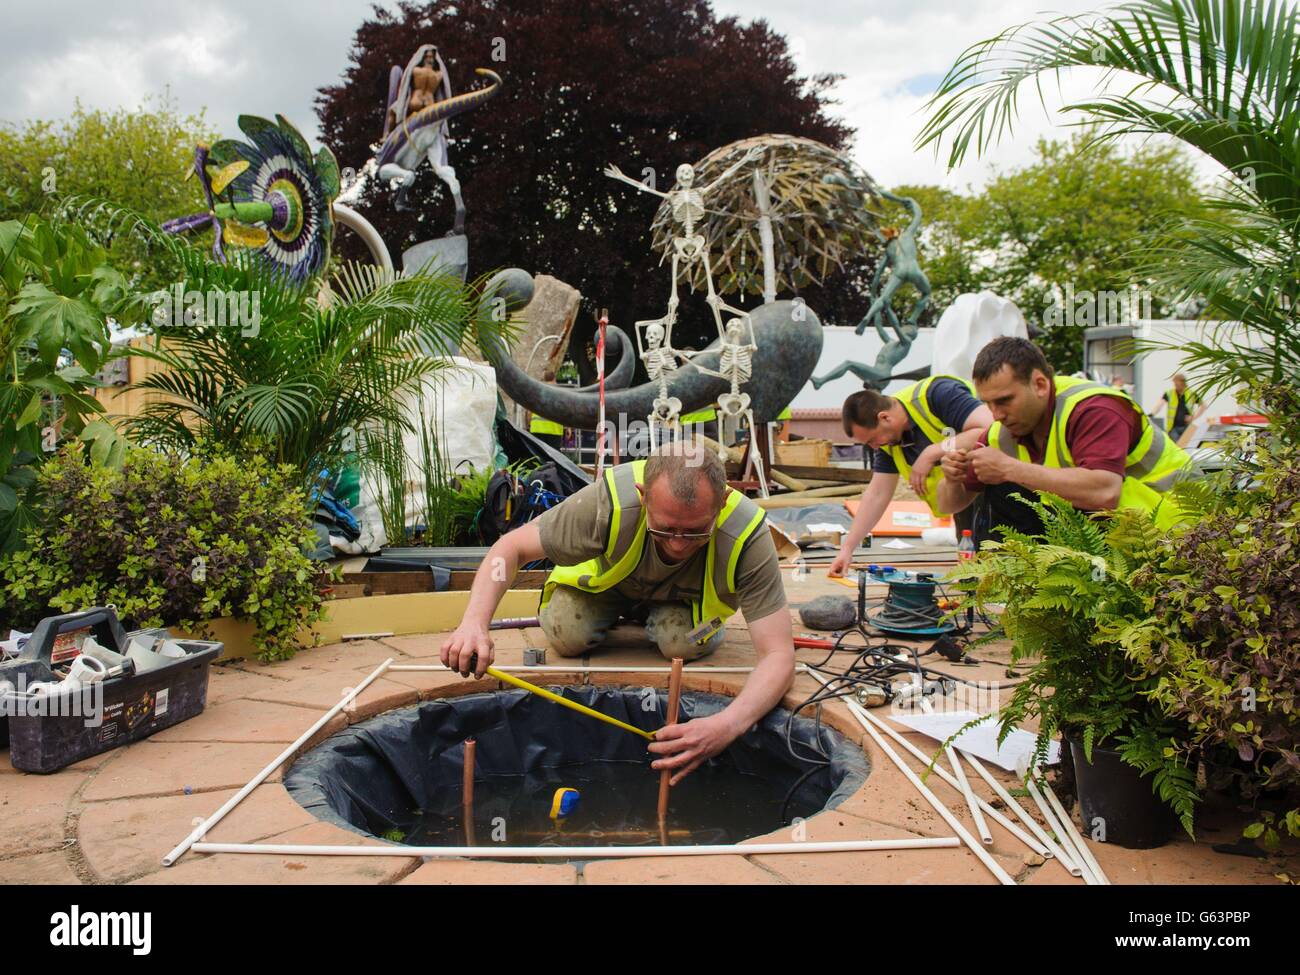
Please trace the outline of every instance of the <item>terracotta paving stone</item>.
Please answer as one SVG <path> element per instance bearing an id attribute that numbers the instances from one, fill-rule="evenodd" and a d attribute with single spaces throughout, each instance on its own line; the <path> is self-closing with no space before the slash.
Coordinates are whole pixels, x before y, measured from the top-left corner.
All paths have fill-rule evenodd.
<path id="1" fill-rule="evenodd" d="M 583 873 L 585 884 L 686 885 L 742 884 L 749 885 L 773 885 L 782 883 L 781 879 L 742 856 L 725 855 L 707 856 L 662 857 L 631 857 L 627 859 L 595 860 L 585 864 Z"/>
<path id="2" fill-rule="evenodd" d="M 392 883 L 410 869 L 414 859 L 407 857 L 234 854 L 199 854 L 191 851 L 175 864 L 134 881 L 138 884 L 202 884 L 215 885 L 238 884 L 310 884 L 331 885 Z M 326 823 L 319 822 L 278 834 L 266 842 L 308 845 L 356 845 L 374 842 Z"/>
<path id="3" fill-rule="evenodd" d="M 215 665 L 210 668 L 208 691 L 206 703 L 208 707 L 227 701 L 242 698 L 273 685 L 276 679 L 267 675 L 246 672 L 233 665 Z"/>
<path id="4" fill-rule="evenodd" d="M 449 886 L 490 885 L 568 885 L 577 883 L 577 868 L 569 864 L 535 864 L 455 859 L 439 859 L 426 862 L 411 874 L 399 881 L 399 885 L 445 885 Z"/>
<path id="5" fill-rule="evenodd" d="M 357 687 L 368 674 L 357 671 L 340 670 L 303 676 L 263 692 L 250 699 L 314 709 L 318 716 L 334 706 L 345 696 L 349 689 Z M 352 721 L 363 720 L 381 711 L 414 703 L 417 695 L 414 688 L 381 677 L 373 682 L 355 698 L 348 710 Z M 306 722 L 302 730 L 311 725 Z"/>
<path id="6" fill-rule="evenodd" d="M 418 661 L 413 660 L 409 662 L 426 662 L 425 658 L 436 658 L 439 653 L 442 640 L 445 637 L 441 634 L 415 634 L 413 635 L 403 635 L 380 638 L 377 642 L 396 651 L 390 656 L 422 658 Z"/>
<path id="7" fill-rule="evenodd" d="M 80 813 L 78 825 L 79 845 L 88 865 L 104 880 L 118 882 L 163 869 L 160 859 L 201 822 L 217 811 L 237 790 L 232 789 L 200 794 L 120 800 L 88 804 Z M 250 842 L 316 822 L 315 817 L 297 803 L 279 783 L 261 785 L 215 826 L 206 838 L 216 842 Z"/>
<path id="8" fill-rule="evenodd" d="M 44 884 L 77 885 L 82 883 L 69 863 L 66 855 L 62 852 L 48 852 L 28 856 L 24 856 L 6 860 L 0 860 L 0 884 Z"/>
<path id="9" fill-rule="evenodd" d="M 273 677 L 286 678 L 305 673 L 317 673 L 338 670 L 352 670 L 368 665 L 371 670 L 390 657 L 401 659 L 402 654 L 379 640 L 355 640 L 301 650 L 288 660 L 269 663 L 263 663 L 250 658 L 239 661 L 238 666 L 243 672 Z"/>
<path id="10" fill-rule="evenodd" d="M 138 796 L 152 796 L 184 793 L 186 786 L 197 792 L 242 787 L 283 750 L 283 743 L 160 743 L 147 740 L 118 750 L 120 755 L 95 775 L 81 795 L 82 800 L 89 802 Z M 278 781 L 282 770 L 277 770 L 271 774 L 271 781 Z"/>
<path id="11" fill-rule="evenodd" d="M 22 773 L 0 777 L 0 856 L 60 847 L 63 843 L 66 813 L 70 801 L 87 779 L 86 773 L 64 770 L 56 773 L 45 775 Z"/>
<path id="12" fill-rule="evenodd" d="M 224 703 L 208 706 L 200 715 L 151 735 L 150 741 L 158 743 L 175 742 L 228 741 L 233 742 L 290 742 L 296 740 L 320 715 L 320 709 L 309 708 L 245 699 L 236 699 Z"/>
<path id="13" fill-rule="evenodd" d="M 751 859 L 791 883 L 846 884 L 965 884 L 996 883 L 994 876 L 967 848 L 878 851 L 856 853 L 786 854 L 759 855 Z M 810 841 L 911 838 L 917 834 L 888 824 L 841 814 L 834 810 L 813 817 L 806 822 L 806 839 Z M 1014 877 L 1023 866 L 1020 860 L 994 855 L 1003 868 Z M 762 842 L 767 838 L 757 838 L 748 842 Z M 787 829 L 783 839 L 790 840 Z"/>

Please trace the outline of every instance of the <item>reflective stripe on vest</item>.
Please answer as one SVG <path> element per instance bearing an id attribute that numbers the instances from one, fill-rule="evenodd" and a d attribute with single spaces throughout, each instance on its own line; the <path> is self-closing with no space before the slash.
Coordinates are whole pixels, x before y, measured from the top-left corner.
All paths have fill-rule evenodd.
<path id="1" fill-rule="evenodd" d="M 931 384 L 938 379 L 951 379 L 963 384 L 974 396 L 974 389 L 970 382 L 959 377 L 947 375 L 935 375 L 908 386 L 898 392 L 895 397 L 903 406 L 920 436 L 933 444 L 944 440 L 944 429 L 951 428 L 932 412 L 928 403 L 928 392 Z M 936 516 L 940 514 L 937 504 L 937 488 L 943 477 L 942 467 L 936 464 L 926 479 L 924 499 Z M 890 456 L 904 481 L 910 478 L 911 466 L 905 459 L 901 445 L 885 445 L 882 449 Z"/>
<path id="2" fill-rule="evenodd" d="M 1168 491 L 1182 474 L 1191 459 L 1163 431 L 1157 428 L 1126 393 L 1116 388 L 1073 377 L 1058 377 L 1054 380 L 1055 394 L 1054 414 L 1041 466 L 1057 468 L 1075 467 L 1065 434 L 1070 415 L 1079 403 L 1092 396 L 1107 395 L 1121 398 L 1131 406 L 1140 418 L 1140 434 L 1137 442 L 1127 456 L 1119 506 L 1155 512 L 1159 524 L 1166 527 L 1182 520 L 1182 514 L 1173 504 L 1164 504 L 1161 495 Z M 990 446 L 1027 463 L 1032 463 L 1028 450 L 1013 436 L 1002 437 L 1002 422 L 995 422 L 989 430 L 988 441 Z"/>
<path id="3" fill-rule="evenodd" d="M 603 554 L 575 566 L 557 566 L 550 572 L 543 589 L 540 606 L 546 606 L 556 585 L 565 585 L 588 592 L 600 592 L 615 586 L 630 574 L 640 562 L 648 536 L 643 505 L 636 487 L 644 481 L 645 459 L 611 468 L 605 472 L 606 484 L 611 496 L 612 510 L 608 542 Z M 715 521 L 712 536 L 707 545 L 701 599 L 692 604 L 692 618 L 696 626 L 716 620 L 718 626 L 739 609 L 739 600 L 736 588 L 736 568 L 745 543 L 764 523 L 764 510 L 740 493 L 728 487 L 726 500 Z M 697 642 L 704 643 L 711 632 Z"/>

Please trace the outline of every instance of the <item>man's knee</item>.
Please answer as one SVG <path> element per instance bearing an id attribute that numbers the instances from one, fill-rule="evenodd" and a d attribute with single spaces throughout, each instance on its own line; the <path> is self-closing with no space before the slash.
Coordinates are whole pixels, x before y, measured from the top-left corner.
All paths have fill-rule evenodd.
<path id="1" fill-rule="evenodd" d="M 550 648 L 563 657 L 578 657 L 588 652 L 604 642 L 611 621 L 596 595 L 577 591 L 564 587 L 556 587 L 547 605 L 539 613 L 540 625 L 547 637 Z"/>
<path id="2" fill-rule="evenodd" d="M 723 641 L 726 632 L 721 628 L 702 645 L 695 642 L 688 635 L 695 627 L 690 609 L 684 606 L 657 606 L 650 610 L 646 625 L 647 634 L 653 639 L 661 653 L 667 659 L 680 658 L 686 661 L 696 660 L 712 653 Z"/>

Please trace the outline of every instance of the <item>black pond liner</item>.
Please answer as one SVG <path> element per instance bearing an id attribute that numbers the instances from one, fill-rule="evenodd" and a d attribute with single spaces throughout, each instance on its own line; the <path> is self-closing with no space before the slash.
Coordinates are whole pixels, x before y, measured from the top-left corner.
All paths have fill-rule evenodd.
<path id="1" fill-rule="evenodd" d="M 478 845 L 646 845 L 660 842 L 654 829 L 658 774 L 650 768 L 646 739 L 587 718 L 524 691 L 513 690 L 434 700 L 385 713 L 340 732 L 298 759 L 283 781 L 291 795 L 318 818 L 356 833 L 418 845 L 463 845 L 462 790 L 464 740 L 476 739 L 475 834 Z M 812 718 L 795 717 L 788 730 L 797 758 L 787 743 L 788 712 L 777 709 L 767 715 L 729 747 L 674 788 L 670 811 L 671 843 L 725 843 L 768 832 L 793 819 L 836 806 L 860 787 L 870 770 L 862 748 Z M 564 686 L 550 690 L 650 732 L 665 724 L 666 694 L 655 688 Z M 559 831 L 549 820 L 551 796 L 559 786 L 582 786 L 579 807 Z M 682 694 L 680 721 L 703 717 L 722 711 L 732 698 L 689 692 Z"/>

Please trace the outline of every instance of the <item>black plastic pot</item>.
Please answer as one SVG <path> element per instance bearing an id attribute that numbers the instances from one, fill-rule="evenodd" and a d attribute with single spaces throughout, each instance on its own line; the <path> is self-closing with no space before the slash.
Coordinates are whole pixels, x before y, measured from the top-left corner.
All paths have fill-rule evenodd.
<path id="1" fill-rule="evenodd" d="M 1084 837 L 1097 838 L 1124 848 L 1143 849 L 1158 847 L 1168 842 L 1177 821 L 1173 811 L 1154 792 L 1151 776 L 1143 777 L 1138 769 L 1122 761 L 1119 752 L 1093 746 L 1091 764 L 1086 760 L 1082 741 L 1067 739 L 1070 746 L 1082 816 Z"/>

